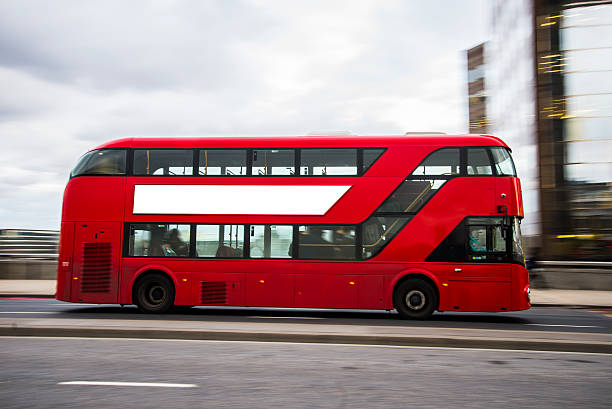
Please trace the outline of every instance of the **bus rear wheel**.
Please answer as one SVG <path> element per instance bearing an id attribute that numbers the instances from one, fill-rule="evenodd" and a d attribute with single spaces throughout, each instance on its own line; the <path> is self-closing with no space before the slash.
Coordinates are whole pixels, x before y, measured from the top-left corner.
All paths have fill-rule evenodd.
<path id="1" fill-rule="evenodd" d="M 149 274 L 138 281 L 135 291 L 135 303 L 143 312 L 150 313 L 163 313 L 168 311 L 173 305 L 175 296 L 175 292 L 173 284 L 166 276 L 159 274 Z"/>
<path id="2" fill-rule="evenodd" d="M 403 282 L 395 289 L 393 296 L 394 307 L 402 318 L 407 319 L 417 319 L 422 320 L 430 318 L 435 309 L 436 303 L 436 294 L 432 286 L 428 282 L 414 277 Z"/>

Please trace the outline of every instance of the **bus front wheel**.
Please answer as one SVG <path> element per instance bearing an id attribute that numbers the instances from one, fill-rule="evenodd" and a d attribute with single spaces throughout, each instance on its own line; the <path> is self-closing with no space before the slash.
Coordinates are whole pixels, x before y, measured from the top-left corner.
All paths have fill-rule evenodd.
<path id="1" fill-rule="evenodd" d="M 167 312 L 173 306 L 175 294 L 173 283 L 166 276 L 159 274 L 148 274 L 138 281 L 135 291 L 135 303 L 143 312 L 150 313 L 162 313 Z"/>
<path id="2" fill-rule="evenodd" d="M 393 296 L 394 307 L 402 318 L 409 319 L 419 319 L 421 320 L 430 318 L 435 309 L 436 303 L 436 294 L 432 286 L 428 282 L 414 277 L 403 282 L 395 289 Z"/>

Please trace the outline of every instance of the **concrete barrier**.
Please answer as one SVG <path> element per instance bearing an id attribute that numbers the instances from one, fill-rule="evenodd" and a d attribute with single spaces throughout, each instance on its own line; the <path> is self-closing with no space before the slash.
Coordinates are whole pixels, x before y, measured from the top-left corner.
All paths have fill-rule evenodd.
<path id="1" fill-rule="evenodd" d="M 7 259 L 3 260 L 0 260 L 0 279 L 9 280 L 52 280 L 56 279 L 57 265 L 57 261 L 53 260 L 22 260 Z"/>

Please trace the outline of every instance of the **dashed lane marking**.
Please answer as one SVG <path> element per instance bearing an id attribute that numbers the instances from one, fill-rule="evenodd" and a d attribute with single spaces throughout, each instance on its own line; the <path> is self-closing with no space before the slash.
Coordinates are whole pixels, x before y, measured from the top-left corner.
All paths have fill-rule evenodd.
<path id="1" fill-rule="evenodd" d="M 138 382 L 115 382 L 93 381 L 69 381 L 65 382 L 59 382 L 58 385 L 73 385 L 96 386 L 108 386 L 131 387 L 152 387 L 175 388 L 194 388 L 199 386 L 192 384 L 164 383 Z"/>
<path id="2" fill-rule="evenodd" d="M 556 324 L 536 324 L 532 323 L 530 324 L 524 324 L 527 325 L 533 326 L 554 327 L 559 327 L 578 328 L 601 328 L 600 326 L 582 325 L 576 325 Z"/>

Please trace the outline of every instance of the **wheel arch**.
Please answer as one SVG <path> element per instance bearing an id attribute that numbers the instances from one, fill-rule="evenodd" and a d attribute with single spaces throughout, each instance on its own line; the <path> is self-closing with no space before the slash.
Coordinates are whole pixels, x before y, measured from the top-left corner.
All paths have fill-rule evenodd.
<path id="1" fill-rule="evenodd" d="M 136 288 L 137 283 L 144 277 L 150 274 L 160 274 L 165 276 L 169 278 L 174 287 L 175 293 L 178 287 L 178 280 L 175 274 L 169 269 L 165 266 L 156 264 L 153 264 L 144 266 L 137 270 L 131 279 L 128 287 L 129 291 L 128 293 L 130 304 L 134 304 L 134 292 Z"/>
<path id="2" fill-rule="evenodd" d="M 416 268 L 410 268 L 412 269 L 405 270 L 397 274 L 392 281 L 387 294 L 389 300 L 393 300 L 393 295 L 397 287 L 407 280 L 417 278 L 429 283 L 434 289 L 436 297 L 436 302 L 435 309 L 438 310 L 440 303 L 440 282 L 432 273 L 424 269 Z"/>

